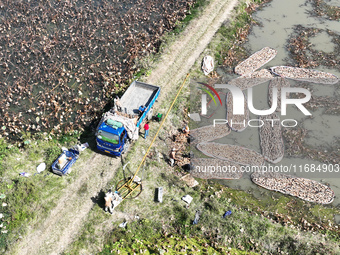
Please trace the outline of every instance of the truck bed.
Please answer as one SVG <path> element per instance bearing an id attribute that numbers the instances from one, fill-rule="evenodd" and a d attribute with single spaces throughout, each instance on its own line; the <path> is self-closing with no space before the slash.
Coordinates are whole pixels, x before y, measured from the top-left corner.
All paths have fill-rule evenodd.
<path id="1" fill-rule="evenodd" d="M 159 89 L 159 87 L 144 83 L 136 81 L 134 81 L 129 87 L 124 94 L 120 100 L 121 107 L 123 112 L 128 114 L 135 115 L 139 115 L 139 110 L 138 112 L 139 107 L 143 105 L 146 107 L 148 107 L 152 100 L 156 95 Z"/>

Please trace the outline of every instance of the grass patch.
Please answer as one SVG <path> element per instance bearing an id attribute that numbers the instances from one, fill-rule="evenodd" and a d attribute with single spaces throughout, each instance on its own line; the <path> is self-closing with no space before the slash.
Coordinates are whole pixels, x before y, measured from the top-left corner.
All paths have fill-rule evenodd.
<path id="1" fill-rule="evenodd" d="M 204 0 L 196 0 L 194 4 L 191 6 L 186 14 L 185 18 L 182 20 L 177 22 L 175 28 L 173 29 L 173 33 L 176 34 L 177 34 L 181 33 L 184 29 L 190 22 L 192 20 L 200 15 L 204 8 L 209 2 L 210 1 Z"/>
<path id="2" fill-rule="evenodd" d="M 143 254 L 211 254 L 239 254 L 237 255 L 246 254 L 257 254 L 253 252 L 245 252 L 234 248 L 222 247 L 211 247 L 210 242 L 204 239 L 184 237 L 177 235 L 171 235 L 166 237 L 158 236 L 154 236 L 146 240 L 144 239 L 133 239 L 133 242 L 123 239 L 111 245 L 106 245 L 104 249 L 100 254 L 110 254 L 114 253 L 127 254 L 132 254 L 136 253 Z"/>
<path id="3" fill-rule="evenodd" d="M 51 165 L 61 153 L 61 146 L 67 147 L 74 144 L 78 141 L 76 136 L 67 135 L 65 138 L 48 138 L 44 139 L 40 137 L 37 139 L 31 136 L 24 141 L 30 141 L 23 144 L 25 147 L 18 148 L 17 146 L 9 144 L 0 138 L 0 195 L 2 194 L 6 197 L 0 200 L 1 203 L 5 203 L 8 205 L 0 207 L 0 211 L 4 216 L 0 221 L 3 226 L 0 231 L 4 231 L 0 236 L 0 251 L 3 252 L 16 240 L 24 234 L 28 225 L 36 223 L 38 220 L 47 216 L 49 211 L 55 206 L 55 200 L 62 194 L 61 190 L 67 186 L 69 181 L 67 178 L 61 178 L 51 173 Z M 38 175 L 36 168 L 42 162 L 46 162 L 46 170 Z M 30 177 L 23 177 L 18 174 L 23 172 L 28 173 Z"/>
<path id="4" fill-rule="evenodd" d="M 165 198 L 163 207 L 158 205 L 148 199 L 138 202 L 144 205 L 143 209 L 145 217 L 128 223 L 126 229 L 119 228 L 118 223 L 114 223 L 109 234 L 106 238 L 104 247 L 100 254 L 118 253 L 123 254 L 143 253 L 148 254 L 160 253 L 165 254 L 205 254 L 211 252 L 217 254 L 224 254 L 228 251 L 232 251 L 236 254 L 263 254 L 267 252 L 274 254 L 282 253 L 297 254 L 313 254 L 317 252 L 321 254 L 334 254 L 339 251 L 335 244 L 337 240 L 330 235 L 324 236 L 320 234 L 314 234 L 278 224 L 260 214 L 245 210 L 229 200 L 230 196 L 229 189 L 222 191 L 218 185 L 202 184 L 199 189 L 189 189 L 184 187 L 179 191 L 180 184 L 177 180 L 177 186 L 166 189 L 171 195 Z M 183 201 L 171 201 L 170 197 L 179 197 L 187 192 L 195 198 L 189 208 L 186 208 Z M 200 219 L 197 225 L 193 225 L 196 209 L 201 211 Z M 226 210 L 231 210 L 232 214 L 224 218 L 222 216 Z M 169 181 L 165 178 L 173 178 L 170 174 L 163 176 L 164 181 Z M 124 208 L 125 213 L 129 212 L 129 208 Z M 151 213 L 158 217 L 147 216 Z M 130 206 L 133 202 L 129 200 Z M 169 207 L 169 203 L 174 204 Z"/>

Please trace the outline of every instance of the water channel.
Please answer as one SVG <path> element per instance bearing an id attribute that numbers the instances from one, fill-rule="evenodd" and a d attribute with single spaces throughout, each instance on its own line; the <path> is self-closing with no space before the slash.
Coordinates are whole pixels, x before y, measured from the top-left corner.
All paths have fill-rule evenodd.
<path id="1" fill-rule="evenodd" d="M 334 52 L 337 48 L 332 39 L 326 31 L 331 31 L 340 36 L 340 27 L 338 21 L 332 21 L 325 18 L 312 15 L 313 7 L 310 2 L 303 0 L 289 0 L 285 1 L 273 0 L 255 13 L 252 17 L 262 25 L 252 27 L 248 40 L 245 46 L 248 51 L 252 53 L 257 51 L 267 46 L 278 50 L 278 55 L 263 68 L 267 68 L 280 65 L 290 65 L 293 61 L 287 49 L 287 42 L 295 32 L 296 25 L 300 25 L 307 28 L 316 28 L 321 31 L 309 39 L 313 50 L 329 53 Z M 281 116 L 280 119 L 294 119 L 298 121 L 298 126 L 308 130 L 307 136 L 304 142 L 310 147 L 324 152 L 331 151 L 337 151 L 338 156 L 340 163 L 340 118 L 339 113 L 333 114 L 325 114 L 325 107 L 319 107 L 315 110 L 311 111 L 312 117 L 304 116 L 301 111 L 294 106 L 289 106 L 287 110 L 287 116 Z M 241 133 L 232 132 L 227 136 L 214 141 L 225 144 L 234 144 L 249 148 L 261 153 L 259 137 L 259 129 L 249 127 Z M 311 179 L 330 185 L 336 195 L 333 205 L 340 205 L 340 173 L 309 173 L 297 171 L 290 174 Z M 257 186 L 250 181 L 250 174 L 245 173 L 241 179 L 237 180 L 218 180 L 218 182 L 230 187 L 249 191 L 259 198 L 265 197 L 270 198 L 272 193 Z M 321 97 L 339 98 L 339 84 L 333 85 L 326 85 L 309 83 L 308 85 L 312 90 L 312 96 Z M 268 82 L 254 87 L 254 106 L 258 109 L 268 109 Z M 298 157 L 289 157 L 285 154 L 283 160 L 275 165 L 298 165 L 310 164 L 321 165 L 324 163 L 306 158 Z M 212 119 L 225 118 L 226 111 L 220 107 L 211 119 L 202 118 L 202 126 L 212 124 Z M 313 69 L 332 73 L 340 77 L 340 70 L 338 66 L 332 68 L 320 65 Z M 290 80 L 291 86 L 300 86 L 297 82 Z M 339 1 L 332 1 L 333 5 L 339 6 Z M 257 119 L 257 116 L 250 114 L 250 119 Z M 226 75 L 222 70 L 218 70 L 219 74 Z M 226 78 L 233 79 L 235 75 Z"/>

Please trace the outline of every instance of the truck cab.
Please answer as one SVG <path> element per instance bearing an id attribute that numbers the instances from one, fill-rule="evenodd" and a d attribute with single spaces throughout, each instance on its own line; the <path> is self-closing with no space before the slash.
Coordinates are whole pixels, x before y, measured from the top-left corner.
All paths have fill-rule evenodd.
<path id="1" fill-rule="evenodd" d="M 100 126 L 96 136 L 97 144 L 98 149 L 106 153 L 113 154 L 111 155 L 119 156 L 122 154 L 128 139 L 126 130 L 123 126 L 116 129 L 110 125 L 109 125 L 105 122 L 103 122 Z"/>

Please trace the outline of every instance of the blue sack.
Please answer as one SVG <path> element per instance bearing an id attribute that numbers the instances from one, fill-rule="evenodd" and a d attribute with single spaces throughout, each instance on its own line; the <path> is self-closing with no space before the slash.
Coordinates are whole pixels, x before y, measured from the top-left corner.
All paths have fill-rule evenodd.
<path id="1" fill-rule="evenodd" d="M 227 215 L 228 216 L 232 214 L 231 210 L 228 210 L 228 212 L 227 210 L 223 216 L 224 219 Z"/>

